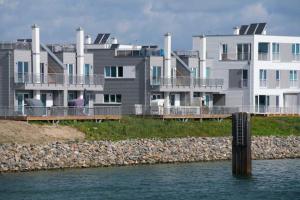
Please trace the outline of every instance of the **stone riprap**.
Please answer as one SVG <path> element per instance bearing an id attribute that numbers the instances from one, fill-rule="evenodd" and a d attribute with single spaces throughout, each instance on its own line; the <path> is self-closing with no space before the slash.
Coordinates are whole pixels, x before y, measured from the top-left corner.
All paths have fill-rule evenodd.
<path id="1" fill-rule="evenodd" d="M 119 141 L 115 142 L 105 141 L 83 142 L 58 142 L 47 144 L 0 144 L 0 172 L 13 171 L 22 171 L 67 168 L 93 167 L 119 165 L 151 164 L 158 163 L 189 162 L 219 160 L 226 160 L 231 159 L 231 138 L 227 137 L 191 137 L 187 138 L 179 138 L 162 140 L 158 139 L 143 139 Z M 300 158 L 300 136 L 291 136 L 287 137 L 252 137 L 252 159 L 271 159 L 294 158 Z"/>

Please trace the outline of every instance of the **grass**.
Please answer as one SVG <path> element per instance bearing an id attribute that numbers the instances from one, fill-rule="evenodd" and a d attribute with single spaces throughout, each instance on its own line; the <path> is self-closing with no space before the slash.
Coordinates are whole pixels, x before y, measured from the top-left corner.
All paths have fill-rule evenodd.
<path id="1" fill-rule="evenodd" d="M 62 125 L 68 125 L 76 128 L 85 133 L 87 140 L 120 140 L 129 139 L 152 138 L 168 138 L 192 136 L 199 137 L 204 137 L 231 136 L 231 120 L 227 119 L 220 122 L 213 120 L 209 120 L 201 122 L 195 121 L 182 122 L 174 120 L 164 121 L 157 119 L 130 117 L 125 117 L 120 121 L 106 121 L 101 123 L 89 122 L 61 122 Z M 259 136 L 268 136 L 272 135 L 277 136 L 282 136 L 295 135 L 300 136 L 300 117 L 252 117 L 252 135 Z"/>

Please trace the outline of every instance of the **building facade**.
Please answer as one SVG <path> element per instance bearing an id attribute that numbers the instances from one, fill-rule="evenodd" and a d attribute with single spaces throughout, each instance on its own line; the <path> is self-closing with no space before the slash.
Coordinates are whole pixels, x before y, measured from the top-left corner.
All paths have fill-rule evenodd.
<path id="1" fill-rule="evenodd" d="M 106 33 L 97 35 L 93 42 L 91 36 L 85 36 L 82 27 L 76 30 L 76 44 L 52 44 L 44 45 L 39 38 L 39 29 L 35 24 L 32 28 L 32 39 L 22 40 L 12 43 L 1 43 L 0 50 L 0 89 L 1 93 L 0 102 L 1 107 L 13 107 L 21 112 L 25 104 L 25 99 L 30 98 L 41 100 L 44 107 L 67 107 L 70 100 L 77 99 L 85 99 L 85 107 L 106 106 L 122 106 L 122 114 L 150 114 L 161 113 L 156 107 L 163 107 L 163 114 L 198 114 L 202 108 L 241 108 L 245 111 L 262 113 L 269 112 L 275 113 L 290 109 L 300 111 L 300 83 L 298 79 L 300 67 L 300 37 L 267 35 L 265 23 L 240 26 L 234 29 L 234 33 L 229 35 L 206 35 L 192 36 L 192 50 L 172 51 L 172 37 L 170 33 L 164 34 L 164 45 L 162 49 L 155 45 L 133 45 L 121 44 L 113 37 Z"/>

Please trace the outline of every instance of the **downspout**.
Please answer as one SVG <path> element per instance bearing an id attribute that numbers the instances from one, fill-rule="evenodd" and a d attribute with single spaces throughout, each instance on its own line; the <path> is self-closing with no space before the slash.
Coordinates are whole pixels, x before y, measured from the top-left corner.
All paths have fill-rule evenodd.
<path id="1" fill-rule="evenodd" d="M 8 81 L 8 105 L 9 109 L 11 105 L 10 99 L 11 101 L 10 97 L 11 93 L 11 82 L 10 84 L 11 80 L 11 72 L 10 74 L 11 67 L 11 63 L 10 61 L 11 57 L 11 53 L 9 50 L 8 55 L 8 78 L 9 76 Z"/>
<path id="2" fill-rule="evenodd" d="M 147 98 L 147 73 L 146 69 L 147 71 L 147 66 L 146 61 L 147 63 L 147 57 L 145 57 L 144 68 L 144 87 L 145 85 L 144 90 L 144 112 L 143 112 L 145 116 L 146 112 L 146 110 L 147 102 L 146 104 Z"/>

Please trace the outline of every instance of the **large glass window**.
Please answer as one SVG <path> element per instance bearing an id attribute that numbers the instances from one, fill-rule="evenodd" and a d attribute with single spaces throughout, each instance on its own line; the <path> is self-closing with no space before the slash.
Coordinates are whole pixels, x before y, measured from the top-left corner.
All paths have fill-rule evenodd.
<path id="1" fill-rule="evenodd" d="M 192 73 L 192 77 L 195 78 L 199 77 L 198 76 L 197 73 L 197 69 L 198 68 L 195 67 L 191 68 Z"/>
<path id="2" fill-rule="evenodd" d="M 106 78 L 107 77 L 111 77 L 111 73 L 110 69 L 112 69 L 108 66 L 105 66 L 105 74 L 104 72 Z"/>
<path id="3" fill-rule="evenodd" d="M 27 82 L 29 81 L 28 68 L 28 62 L 18 62 L 17 65 L 18 66 L 17 71 L 17 82 Z"/>
<path id="4" fill-rule="evenodd" d="M 161 75 L 161 67 L 159 66 L 153 66 L 152 69 L 152 75 L 151 79 L 152 85 L 160 85 Z"/>
<path id="5" fill-rule="evenodd" d="M 289 77 L 290 81 L 296 81 L 297 79 L 297 71 L 295 70 L 290 70 L 290 74 Z"/>
<path id="6" fill-rule="evenodd" d="M 250 60 L 250 52 L 251 50 L 250 51 L 250 47 L 251 49 L 250 44 L 237 44 L 237 59 L 240 60 Z"/>
<path id="7" fill-rule="evenodd" d="M 293 44 L 292 47 L 292 53 L 295 55 L 300 54 L 300 44 Z"/>
<path id="8" fill-rule="evenodd" d="M 260 71 L 260 80 L 266 80 L 267 72 L 266 70 L 262 69 Z"/>
<path id="9" fill-rule="evenodd" d="M 272 43 L 272 59 L 275 60 L 279 60 L 280 59 L 279 54 L 279 50 L 280 52 L 279 47 L 279 43 Z"/>

